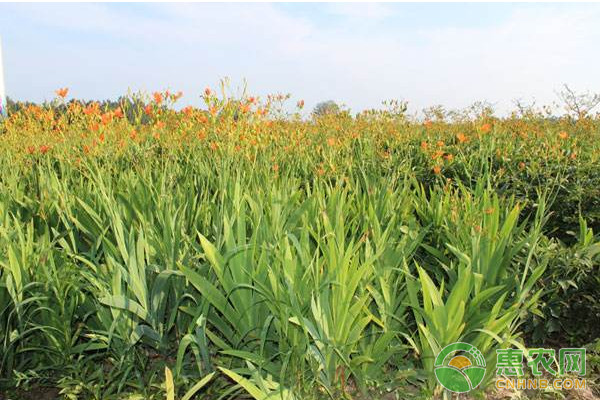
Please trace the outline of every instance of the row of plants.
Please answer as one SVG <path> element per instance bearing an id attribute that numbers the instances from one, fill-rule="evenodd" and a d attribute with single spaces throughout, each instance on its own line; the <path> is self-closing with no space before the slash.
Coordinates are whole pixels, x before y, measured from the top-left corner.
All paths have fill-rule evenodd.
<path id="1" fill-rule="evenodd" d="M 271 114 L 280 98 L 219 97 L 205 90 L 206 110 L 170 107 L 177 94 L 157 93 L 143 107 L 102 109 L 92 103 L 68 102 L 47 106 L 25 106 L 0 123 L 0 387 L 10 396 L 24 396 L 30 390 L 53 390 L 68 399 L 175 399 L 280 398 L 284 399 L 449 397 L 433 375 L 433 360 L 442 347 L 457 340 L 474 344 L 487 359 L 488 373 L 478 393 L 490 393 L 497 349 L 534 346 L 587 345 L 590 356 L 589 369 L 596 374 L 600 313 L 597 299 L 600 243 L 593 232 L 598 224 L 595 168 L 598 164 L 598 121 L 591 116 L 580 120 L 486 115 L 463 121 L 414 121 L 388 110 L 354 115 L 341 112 L 307 120 L 298 115 Z"/>

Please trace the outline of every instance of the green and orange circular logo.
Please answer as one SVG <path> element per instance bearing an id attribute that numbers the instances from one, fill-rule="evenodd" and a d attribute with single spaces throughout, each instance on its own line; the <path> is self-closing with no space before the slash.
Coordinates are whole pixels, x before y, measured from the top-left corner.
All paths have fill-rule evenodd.
<path id="1" fill-rule="evenodd" d="M 443 387 L 453 392 L 462 393 L 475 389 L 483 380 L 486 370 L 486 365 L 485 360 L 481 352 L 474 346 L 470 344 L 462 342 L 457 342 L 444 347 L 437 356 L 434 366 L 436 378 Z"/>

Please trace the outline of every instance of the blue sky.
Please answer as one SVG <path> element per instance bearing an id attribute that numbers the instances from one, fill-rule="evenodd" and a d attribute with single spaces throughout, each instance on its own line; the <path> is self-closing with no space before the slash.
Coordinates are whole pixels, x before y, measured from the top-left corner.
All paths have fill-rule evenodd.
<path id="1" fill-rule="evenodd" d="M 501 111 L 511 109 L 514 98 L 545 105 L 556 100 L 556 92 L 564 82 L 580 91 L 600 91 L 600 53 L 596 50 L 600 41 L 600 4 L 586 4 L 390 3 L 303 3 L 212 4 L 136 3 L 34 4 L 0 3 L 0 34 L 3 43 L 7 94 L 15 99 L 39 101 L 52 98 L 55 88 L 67 86 L 74 97 L 89 99 L 115 98 L 129 90 L 183 90 L 183 104 L 200 104 L 199 97 L 205 86 L 215 87 L 221 77 L 229 76 L 236 88 L 246 79 L 250 92 L 261 95 L 278 92 L 291 93 L 294 99 L 305 99 L 309 109 L 319 101 L 332 99 L 346 105 L 354 111 L 377 106 L 385 99 L 406 99 L 412 112 L 433 104 L 442 104 L 450 108 L 462 108 L 478 100 L 489 100 Z"/>

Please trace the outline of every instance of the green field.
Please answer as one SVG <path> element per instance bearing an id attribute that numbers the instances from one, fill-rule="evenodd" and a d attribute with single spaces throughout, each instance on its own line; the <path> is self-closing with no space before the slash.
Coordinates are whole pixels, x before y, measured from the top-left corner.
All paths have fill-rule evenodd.
<path id="1" fill-rule="evenodd" d="M 600 231 L 600 117 L 552 118 L 534 113 L 498 118 L 489 113 L 416 122 L 395 108 L 353 115 L 340 111 L 310 118 L 275 113 L 277 103 L 250 98 L 225 99 L 206 92 L 206 110 L 188 107 L 177 111 L 170 105 L 176 96 L 161 92 L 142 105 L 135 101 L 123 102 L 118 108 L 60 100 L 45 106 L 23 106 L 0 123 L 0 391 L 6 399 L 48 398 L 83 399 L 387 399 L 451 397 L 435 380 L 433 360 L 445 345 L 459 341 L 475 345 L 486 359 L 486 377 L 470 397 L 594 398 L 600 365 L 600 239 L 593 231 Z M 586 347 L 588 389 L 584 391 L 495 391 L 496 349 Z"/>

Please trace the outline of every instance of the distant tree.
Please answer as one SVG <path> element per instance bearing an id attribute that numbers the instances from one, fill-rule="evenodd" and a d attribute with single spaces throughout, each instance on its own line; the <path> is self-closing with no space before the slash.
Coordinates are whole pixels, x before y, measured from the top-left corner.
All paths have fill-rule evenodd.
<path id="1" fill-rule="evenodd" d="M 580 119 L 585 117 L 595 108 L 600 104 L 600 94 L 587 92 L 585 93 L 577 93 L 564 83 L 563 88 L 557 95 L 564 105 L 565 111 L 571 116 Z"/>
<path id="2" fill-rule="evenodd" d="M 390 99 L 392 100 L 388 100 L 382 101 L 382 105 L 383 105 L 387 114 L 392 116 L 401 118 L 405 118 L 408 107 L 408 102 L 404 100 Z"/>
<path id="3" fill-rule="evenodd" d="M 313 111 L 313 116 L 318 117 L 326 115 L 337 114 L 341 112 L 341 108 L 337 103 L 332 100 L 321 102 L 316 105 Z"/>
<path id="4" fill-rule="evenodd" d="M 151 119 L 146 115 L 144 109 L 147 102 L 140 94 L 134 94 L 129 96 L 122 96 L 115 100 L 110 99 L 97 101 L 93 100 L 85 100 L 71 99 L 65 103 L 47 102 L 38 103 L 27 101 L 15 101 L 8 96 L 6 106 L 9 114 L 18 112 L 26 109 L 31 106 L 38 106 L 44 108 L 53 109 L 56 113 L 61 114 L 66 113 L 68 105 L 76 101 L 86 107 L 96 103 L 101 112 L 112 111 L 119 108 L 125 113 L 125 117 L 132 123 L 139 121 L 143 124 L 151 123 Z"/>
<path id="5" fill-rule="evenodd" d="M 20 110 L 32 105 L 36 104 L 32 102 L 18 102 L 7 96 L 6 101 L 6 107 L 7 111 L 9 114 Z"/>
<path id="6" fill-rule="evenodd" d="M 448 114 L 448 110 L 447 112 L 443 105 L 434 105 L 423 109 L 423 113 L 425 120 L 430 121 L 436 121 L 441 122 L 445 120 Z"/>
<path id="7" fill-rule="evenodd" d="M 477 101 L 472 104 L 466 108 L 462 109 L 451 110 L 446 113 L 450 120 L 454 122 L 464 122 L 476 120 L 482 120 L 492 118 L 494 117 L 494 104 L 487 101 Z"/>

